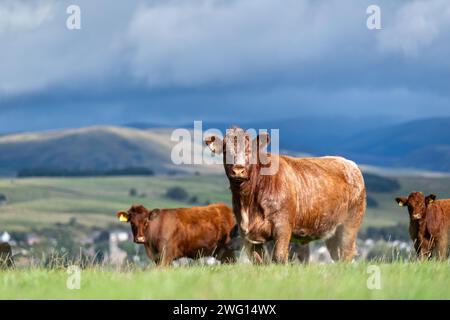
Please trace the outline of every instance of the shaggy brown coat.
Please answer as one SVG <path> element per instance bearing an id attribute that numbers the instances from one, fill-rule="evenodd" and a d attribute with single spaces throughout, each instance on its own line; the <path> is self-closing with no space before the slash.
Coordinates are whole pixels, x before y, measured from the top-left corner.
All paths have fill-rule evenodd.
<path id="1" fill-rule="evenodd" d="M 448 248 L 449 244 L 448 239 L 450 231 L 450 199 L 436 200 L 436 196 L 432 194 L 426 197 L 421 192 L 412 192 L 407 198 L 403 197 L 396 198 L 396 202 L 401 206 L 407 206 L 410 218 L 409 232 L 415 248 L 418 257 L 422 259 L 427 259 L 436 256 L 440 259 L 445 259 L 448 255 Z"/>
<path id="2" fill-rule="evenodd" d="M 277 262 L 287 262 L 289 244 L 292 236 L 304 244 L 314 240 L 324 239 L 333 260 L 352 260 L 355 253 L 356 238 L 366 209 L 366 193 L 362 174 L 355 163 L 340 157 L 304 158 L 296 158 L 266 153 L 269 161 L 263 166 L 258 155 L 256 163 L 251 163 L 252 155 L 250 150 L 262 150 L 268 142 L 268 135 L 259 135 L 254 141 L 240 128 L 229 129 L 223 142 L 218 136 L 208 137 L 205 141 L 215 153 L 223 152 L 225 172 L 229 180 L 232 194 L 233 208 L 242 235 L 253 258 L 261 263 L 263 253 L 262 244 L 269 240 L 275 240 L 275 245 L 273 259 Z M 272 165 L 274 161 L 278 161 L 278 170 L 269 176 L 261 174 L 261 168 Z M 236 148 L 235 136 L 245 134 L 245 146 Z M 240 164 L 228 163 L 227 155 L 230 151 L 236 159 L 240 158 Z"/>
<path id="3" fill-rule="evenodd" d="M 121 221 L 130 222 L 135 243 L 144 244 L 148 257 L 160 265 L 168 265 L 177 258 L 186 257 L 194 259 L 204 256 L 215 256 L 223 262 L 230 262 L 234 260 L 232 249 L 228 247 L 231 241 L 231 235 L 236 223 L 232 210 L 224 204 L 215 204 L 207 206 L 187 208 L 169 209 L 159 209 L 149 210 L 141 205 L 134 205 L 127 211 L 121 211 L 116 214 Z"/>

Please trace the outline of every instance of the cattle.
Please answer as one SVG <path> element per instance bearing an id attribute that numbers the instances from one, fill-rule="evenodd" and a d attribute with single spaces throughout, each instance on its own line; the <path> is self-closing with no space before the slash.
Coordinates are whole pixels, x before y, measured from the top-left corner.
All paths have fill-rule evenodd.
<path id="1" fill-rule="evenodd" d="M 12 254 L 11 246 L 7 243 L 0 243 L 0 269 L 9 268 L 13 267 L 14 265 Z"/>
<path id="2" fill-rule="evenodd" d="M 209 206 L 172 209 L 156 209 L 150 210 L 141 205 L 134 205 L 127 211 L 120 211 L 116 214 L 120 221 L 130 223 L 135 243 L 144 245 L 148 257 L 159 265 L 164 266 L 170 265 L 173 260 L 183 257 L 195 259 L 205 256 L 213 256 L 224 262 L 233 262 L 235 258 L 231 246 L 232 234 L 236 224 L 232 210 L 224 204 L 213 204 Z"/>
<path id="3" fill-rule="evenodd" d="M 269 143 L 269 133 L 261 133 L 253 139 L 249 132 L 237 127 L 232 127 L 222 140 L 219 136 L 206 136 L 205 142 L 214 154 L 223 154 L 223 161 L 225 172 L 228 178 L 232 195 L 233 210 L 248 251 L 252 260 L 260 263 L 265 261 L 263 245 L 266 241 L 273 240 L 275 244 L 273 252 L 273 261 L 285 264 L 288 260 L 288 249 L 292 236 L 298 243 L 306 244 L 314 240 L 324 239 L 333 260 L 351 261 L 356 253 L 356 238 L 366 209 L 366 194 L 364 180 L 361 172 L 355 163 L 340 157 L 296 158 L 269 153 L 264 149 Z"/>
<path id="4" fill-rule="evenodd" d="M 420 192 L 413 192 L 407 197 L 397 197 L 396 202 L 401 206 L 407 206 L 410 220 L 409 231 L 410 237 L 413 242 L 416 253 L 419 259 L 426 259 L 436 255 L 440 259 L 445 259 L 448 254 L 448 234 L 450 230 L 450 199 L 442 200 L 436 200 L 436 196 L 432 194 L 425 196 Z"/>

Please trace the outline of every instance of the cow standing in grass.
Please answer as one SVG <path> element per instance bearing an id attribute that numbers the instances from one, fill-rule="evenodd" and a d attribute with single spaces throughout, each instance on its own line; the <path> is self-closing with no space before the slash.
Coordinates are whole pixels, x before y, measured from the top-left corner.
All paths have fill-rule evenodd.
<path id="1" fill-rule="evenodd" d="M 409 233 L 414 245 L 418 258 L 423 259 L 431 258 L 432 256 L 436 256 L 440 259 L 445 259 L 448 255 L 448 249 L 449 243 L 448 239 L 450 231 L 450 199 L 436 200 L 436 196 L 432 194 L 425 196 L 420 192 L 413 192 L 407 197 L 400 197 L 396 198 L 396 202 L 401 206 L 407 206 L 410 219 Z"/>
<path id="2" fill-rule="evenodd" d="M 306 158 L 295 158 L 267 153 L 264 149 L 270 141 L 267 133 L 261 133 L 254 139 L 241 128 L 233 128 L 228 130 L 223 140 L 216 136 L 206 137 L 205 142 L 215 154 L 223 153 L 224 167 L 230 184 L 234 213 L 252 259 L 257 262 L 263 262 L 263 244 L 271 239 L 275 242 L 273 260 L 279 263 L 287 263 L 289 244 L 292 237 L 304 244 L 314 240 L 324 239 L 333 260 L 351 261 L 356 252 L 355 247 L 357 235 L 366 209 L 366 193 L 362 173 L 354 162 L 338 157 Z"/>
<path id="3" fill-rule="evenodd" d="M 215 204 L 207 206 L 187 208 L 169 209 L 157 209 L 149 210 L 141 205 L 134 205 L 127 211 L 118 211 L 117 216 L 122 222 L 130 222 L 135 243 L 144 244 L 148 257 L 160 265 L 166 266 L 171 264 L 173 260 L 183 257 L 195 259 L 205 256 L 213 256 L 224 262 L 233 262 L 235 258 L 231 240 L 236 222 L 232 210 L 224 204 Z"/>

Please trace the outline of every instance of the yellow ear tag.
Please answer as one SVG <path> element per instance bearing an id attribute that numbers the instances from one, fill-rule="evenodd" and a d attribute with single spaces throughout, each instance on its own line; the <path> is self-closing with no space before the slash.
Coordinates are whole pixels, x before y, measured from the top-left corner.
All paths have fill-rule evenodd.
<path id="1" fill-rule="evenodd" d="M 431 199 L 427 202 L 430 204 L 434 202 L 434 201 L 435 200 Z"/>
<path id="2" fill-rule="evenodd" d="M 122 214 L 121 214 L 119 218 L 119 221 L 123 222 L 127 222 L 129 221 L 126 215 Z"/>
<path id="3" fill-rule="evenodd" d="M 403 208 L 404 204 L 403 202 L 399 202 L 398 204 L 401 208 L 402 206 Z"/>

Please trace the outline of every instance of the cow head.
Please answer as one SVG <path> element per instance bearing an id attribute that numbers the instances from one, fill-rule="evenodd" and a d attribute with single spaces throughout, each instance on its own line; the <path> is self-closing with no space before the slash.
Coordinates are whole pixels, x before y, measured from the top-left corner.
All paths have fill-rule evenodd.
<path id="1" fill-rule="evenodd" d="M 433 202 L 436 198 L 435 194 L 431 194 L 426 197 L 420 192 L 412 192 L 407 198 L 401 197 L 396 198 L 396 202 L 401 206 L 407 206 L 411 220 L 419 220 L 424 218 L 425 216 L 427 205 Z"/>
<path id="2" fill-rule="evenodd" d="M 268 133 L 260 133 L 254 140 L 249 133 L 238 127 L 235 127 L 227 130 L 227 134 L 223 140 L 217 136 L 206 137 L 205 142 L 214 154 L 223 154 L 224 165 L 226 174 L 230 180 L 239 181 L 244 181 L 249 179 L 249 176 L 251 165 L 256 164 L 260 161 L 260 152 L 258 152 L 268 145 L 270 139 Z"/>
<path id="3" fill-rule="evenodd" d="M 152 219 L 154 219 L 157 213 L 157 210 L 150 211 L 142 205 L 134 205 L 127 211 L 120 211 L 116 214 L 120 221 L 130 223 L 132 230 L 135 243 L 142 244 L 148 242 L 147 235 L 148 234 L 147 230 L 150 225 Z"/>

